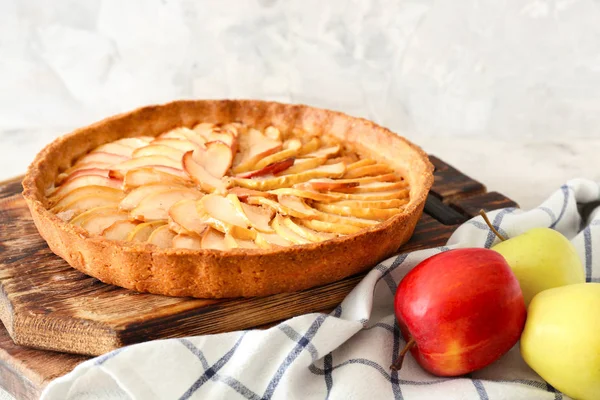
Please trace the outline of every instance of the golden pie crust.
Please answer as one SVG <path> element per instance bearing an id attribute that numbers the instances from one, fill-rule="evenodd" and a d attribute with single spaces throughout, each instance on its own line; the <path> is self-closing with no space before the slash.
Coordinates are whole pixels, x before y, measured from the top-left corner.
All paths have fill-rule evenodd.
<path id="1" fill-rule="evenodd" d="M 204 298 L 248 297 L 303 290 L 333 282 L 366 270 L 396 252 L 400 246 L 409 240 L 422 213 L 427 195 L 433 182 L 433 166 L 420 148 L 390 131 L 367 120 L 348 116 L 342 113 L 305 106 L 247 100 L 200 101 L 177 101 L 162 105 L 145 107 L 109 118 L 59 138 L 42 150 L 31 165 L 23 181 L 23 194 L 38 230 L 53 252 L 64 259 L 73 267 L 104 282 L 137 291 L 174 296 L 187 296 Z M 177 127 L 191 127 L 200 122 L 220 124 L 234 121 L 261 129 L 272 125 L 282 131 L 300 130 L 312 135 L 330 134 L 347 143 L 360 146 L 401 173 L 410 185 L 410 199 L 403 212 L 360 232 L 320 242 L 273 249 L 194 250 L 177 248 L 160 248 L 147 243 L 115 241 L 90 234 L 82 228 L 63 221 L 48 209 L 49 204 L 45 192 L 55 181 L 59 173 L 67 169 L 80 157 L 98 146 L 124 137 L 155 136 Z"/>

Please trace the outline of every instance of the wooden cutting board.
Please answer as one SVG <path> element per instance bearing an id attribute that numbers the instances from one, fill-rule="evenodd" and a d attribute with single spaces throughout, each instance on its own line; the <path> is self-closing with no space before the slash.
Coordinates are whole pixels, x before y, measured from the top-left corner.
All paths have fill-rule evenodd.
<path id="1" fill-rule="evenodd" d="M 332 310 L 351 291 L 365 274 L 353 276 L 332 284 L 295 293 L 282 294 L 259 298 L 215 300 L 176 298 L 137 293 L 100 282 L 73 269 L 51 252 L 36 230 L 21 194 L 20 177 L 0 184 L 0 318 L 7 329 L 0 329 L 0 385 L 21 398 L 36 398 L 48 381 L 69 371 L 87 357 L 44 351 L 49 350 L 86 355 L 99 355 L 126 345 L 154 339 L 216 333 L 258 327 L 305 313 Z M 443 245 L 458 225 L 480 211 L 517 206 L 514 202 L 499 193 L 486 191 L 484 186 L 431 155 L 435 168 L 435 181 L 422 216 L 410 241 L 398 251 L 405 252 Z"/>

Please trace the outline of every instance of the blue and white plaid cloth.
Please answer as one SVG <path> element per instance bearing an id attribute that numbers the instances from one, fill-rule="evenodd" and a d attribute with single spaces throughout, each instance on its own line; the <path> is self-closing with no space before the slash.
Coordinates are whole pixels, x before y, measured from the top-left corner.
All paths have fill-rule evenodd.
<path id="1" fill-rule="evenodd" d="M 483 400 L 554 399 L 566 398 L 543 380 L 523 362 L 517 346 L 495 363 L 468 376 L 451 379 L 435 377 L 422 370 L 409 355 L 401 371 L 393 372 L 388 368 L 405 344 L 394 319 L 393 298 L 397 285 L 407 272 L 423 259 L 451 248 L 468 247 L 489 247 L 497 241 L 481 218 L 477 217 L 463 224 L 453 235 L 446 246 L 393 257 L 376 266 L 331 314 L 308 314 L 291 319 L 267 330 L 254 330 L 213 335 L 156 341 L 130 346 L 85 362 L 67 375 L 51 382 L 42 395 L 44 400 L 87 399 L 353 399 L 479 399 Z M 568 182 L 539 207 L 527 212 L 517 209 L 505 209 L 489 213 L 490 218 L 502 234 L 512 237 L 534 227 L 552 227 L 572 240 L 583 262 L 588 281 L 600 282 L 600 212 L 595 212 L 588 221 L 583 221 L 576 205 L 600 200 L 600 185 L 589 180 L 577 179 Z"/>

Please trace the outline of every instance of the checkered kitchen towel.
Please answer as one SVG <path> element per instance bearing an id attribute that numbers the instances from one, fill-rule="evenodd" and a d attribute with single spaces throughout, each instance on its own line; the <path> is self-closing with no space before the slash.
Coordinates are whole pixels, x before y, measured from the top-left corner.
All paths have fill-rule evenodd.
<path id="1" fill-rule="evenodd" d="M 393 314 L 393 297 L 398 283 L 419 261 L 450 248 L 469 247 L 490 247 L 497 239 L 478 216 L 462 225 L 453 235 L 445 247 L 399 255 L 378 264 L 331 314 L 310 314 L 297 317 L 264 331 L 254 330 L 206 336 L 148 342 L 124 348 L 81 364 L 71 373 L 52 382 L 41 396 L 47 400 L 84 399 L 406 399 L 560 399 L 564 397 L 526 366 L 519 354 L 518 346 L 493 364 L 468 376 L 451 379 L 435 377 L 423 371 L 409 355 L 401 372 L 393 372 L 388 368 L 404 344 Z M 600 281 L 600 212 L 596 212 L 588 221 L 582 221 L 577 204 L 600 200 L 600 186 L 595 182 L 579 179 L 568 182 L 538 208 L 525 212 L 518 209 L 506 209 L 489 213 L 494 225 L 505 235 L 512 237 L 534 227 L 544 226 L 556 229 L 572 240 L 584 264 L 588 281 Z"/>

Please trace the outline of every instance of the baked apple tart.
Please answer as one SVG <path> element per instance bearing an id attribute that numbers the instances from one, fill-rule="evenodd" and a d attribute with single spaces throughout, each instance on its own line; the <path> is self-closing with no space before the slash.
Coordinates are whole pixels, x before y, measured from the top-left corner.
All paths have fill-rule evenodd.
<path id="1" fill-rule="evenodd" d="M 23 182 L 24 195 L 38 229 L 52 251 L 77 269 L 104 282 L 138 291 L 175 296 L 210 298 L 257 296 L 300 290 L 332 282 L 367 269 L 394 252 L 409 239 L 420 216 L 432 181 L 432 167 L 425 153 L 406 140 L 369 121 L 306 106 L 254 101 L 180 101 L 158 106 L 152 106 L 115 116 L 57 139 L 36 156 Z"/>

